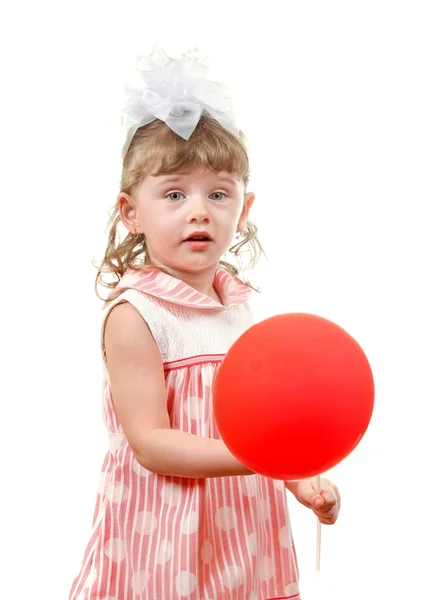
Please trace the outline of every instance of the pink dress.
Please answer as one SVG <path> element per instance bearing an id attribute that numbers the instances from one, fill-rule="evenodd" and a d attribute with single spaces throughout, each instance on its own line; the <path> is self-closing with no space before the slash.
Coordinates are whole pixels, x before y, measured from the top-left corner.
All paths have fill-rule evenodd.
<path id="1" fill-rule="evenodd" d="M 136 461 L 120 425 L 113 403 L 105 358 L 103 406 L 105 423 L 110 436 L 110 447 L 104 461 L 94 515 L 92 531 L 80 571 L 72 585 L 69 600 L 262 600 L 299 598 L 298 572 L 286 502 L 284 483 L 257 475 L 201 479 L 190 479 L 159 475 L 146 470 Z M 102 344 L 106 317 L 114 305 L 125 300 L 135 307 L 149 326 L 163 358 L 171 426 L 204 437 L 219 438 L 212 410 L 212 382 L 224 355 L 234 341 L 253 324 L 247 301 L 250 293 L 248 286 L 219 267 L 213 283 L 223 301 L 223 305 L 198 292 L 182 281 L 153 268 L 146 272 L 128 270 L 108 299 L 102 333 Z"/>

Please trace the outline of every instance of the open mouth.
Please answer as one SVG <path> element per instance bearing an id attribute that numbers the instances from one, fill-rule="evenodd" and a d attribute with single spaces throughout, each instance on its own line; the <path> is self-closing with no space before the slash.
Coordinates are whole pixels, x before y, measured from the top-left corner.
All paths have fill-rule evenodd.
<path id="1" fill-rule="evenodd" d="M 212 238 L 206 233 L 195 233 L 185 239 L 185 241 L 191 250 L 199 251 L 207 249 L 212 241 Z"/>
<path id="2" fill-rule="evenodd" d="M 186 241 L 193 241 L 197 242 L 206 241 L 211 241 L 211 239 L 209 236 L 205 235 L 193 235 L 186 239 Z"/>

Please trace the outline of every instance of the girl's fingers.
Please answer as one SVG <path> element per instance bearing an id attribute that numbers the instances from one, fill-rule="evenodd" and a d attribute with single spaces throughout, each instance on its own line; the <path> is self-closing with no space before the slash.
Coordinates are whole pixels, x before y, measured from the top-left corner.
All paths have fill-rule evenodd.
<path id="1" fill-rule="evenodd" d="M 326 512 L 330 510 L 337 505 L 337 498 L 332 489 L 327 489 L 321 491 L 321 496 L 317 495 L 313 500 L 312 505 L 314 509 L 319 511 Z"/>

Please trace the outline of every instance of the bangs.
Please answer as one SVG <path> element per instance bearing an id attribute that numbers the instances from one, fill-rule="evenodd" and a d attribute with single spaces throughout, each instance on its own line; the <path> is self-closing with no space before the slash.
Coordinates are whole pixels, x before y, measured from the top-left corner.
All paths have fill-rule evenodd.
<path id="1" fill-rule="evenodd" d="M 211 170 L 219 172 L 223 171 L 234 174 L 240 179 L 244 180 L 246 187 L 249 179 L 249 162 L 243 133 L 239 139 L 222 127 L 216 120 L 209 117 L 202 117 L 188 141 L 175 134 L 163 121 L 156 121 L 139 129 L 134 137 L 125 158 L 128 175 L 131 182 L 127 182 L 131 188 L 140 184 L 147 175 L 164 175 L 179 172 L 187 172 L 196 167 L 203 166 Z"/>

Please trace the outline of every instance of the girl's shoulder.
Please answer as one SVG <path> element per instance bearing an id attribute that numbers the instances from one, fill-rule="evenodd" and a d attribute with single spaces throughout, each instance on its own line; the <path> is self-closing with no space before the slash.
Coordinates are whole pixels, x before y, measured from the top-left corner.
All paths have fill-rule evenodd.
<path id="1" fill-rule="evenodd" d="M 110 294 L 104 306 L 106 311 L 102 329 L 102 344 L 103 346 L 105 328 L 111 309 L 121 302 L 129 302 L 139 313 L 148 326 L 160 350 L 164 363 L 170 363 L 190 356 L 213 355 L 223 355 L 234 341 L 253 323 L 247 300 L 250 294 L 250 288 L 225 271 L 218 271 L 214 282 L 223 300 L 223 304 L 199 292 L 182 281 L 158 270 L 151 269 L 145 271 L 129 270 L 121 279 L 119 283 Z"/>

